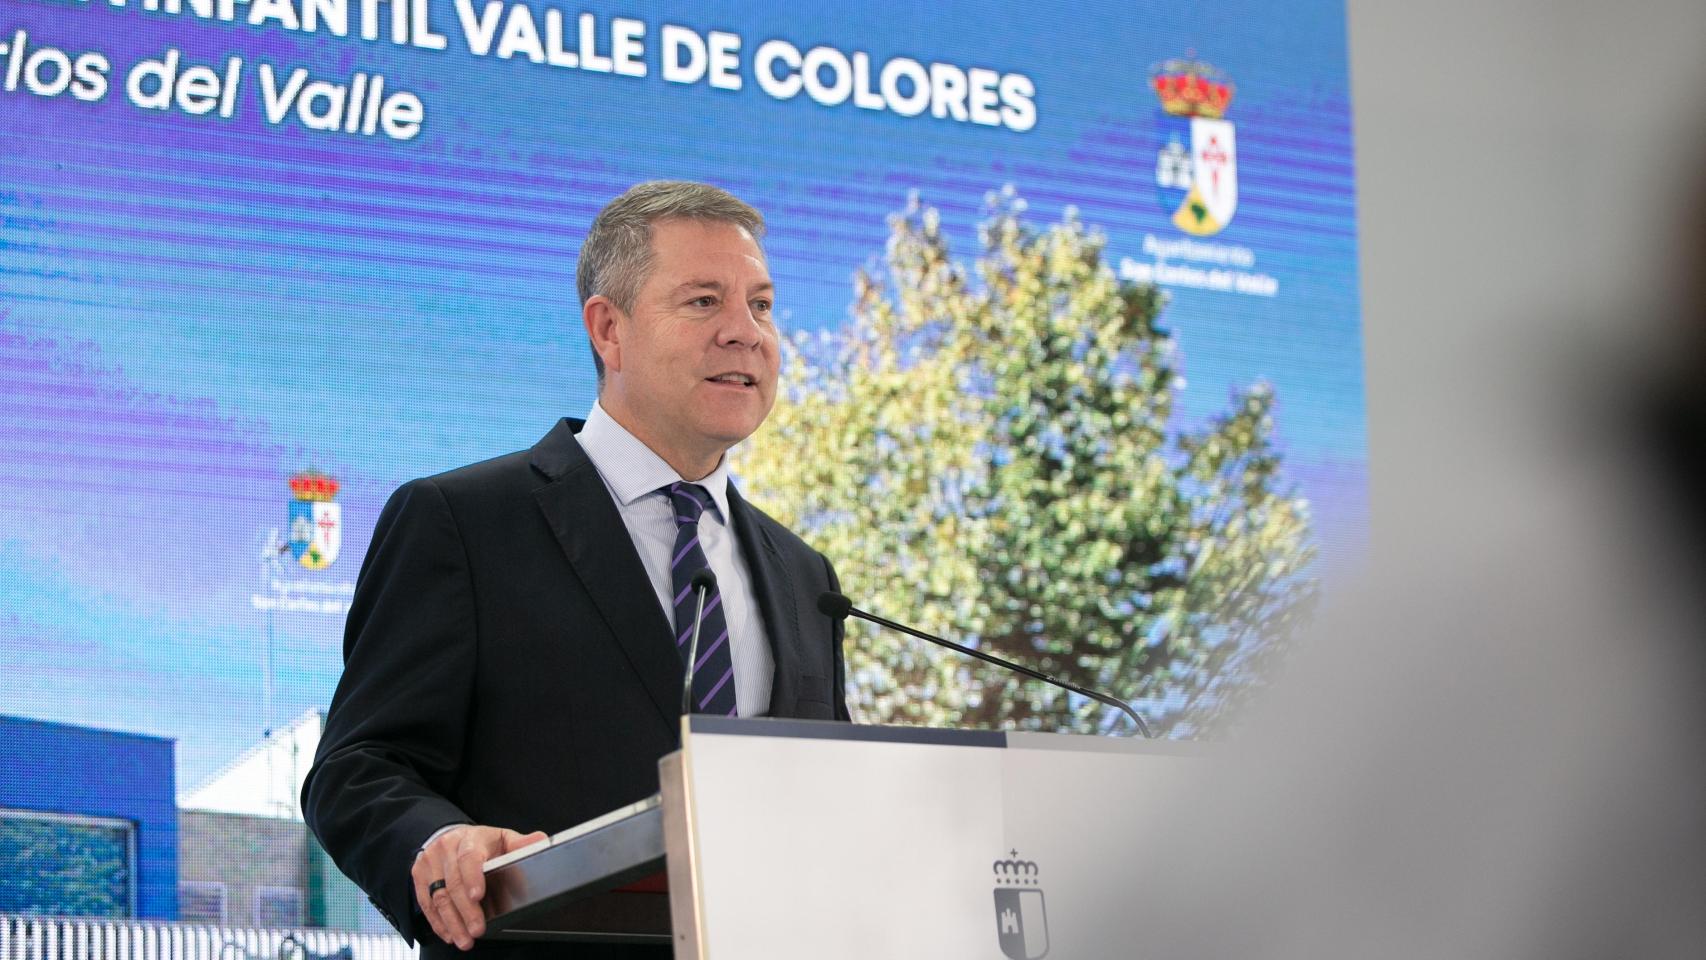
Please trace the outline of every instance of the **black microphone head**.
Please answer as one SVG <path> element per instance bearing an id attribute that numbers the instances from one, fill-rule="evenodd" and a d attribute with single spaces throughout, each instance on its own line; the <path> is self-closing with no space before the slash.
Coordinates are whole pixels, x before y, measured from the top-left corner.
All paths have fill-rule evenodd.
<path id="1" fill-rule="evenodd" d="M 707 592 L 716 589 L 717 584 L 715 575 L 709 566 L 698 569 L 690 578 L 689 587 L 694 590 Z"/>
<path id="2" fill-rule="evenodd" d="M 836 620 L 846 619 L 852 609 L 852 603 L 845 595 L 832 591 L 827 591 L 819 595 L 817 603 L 818 609 L 824 614 Z"/>

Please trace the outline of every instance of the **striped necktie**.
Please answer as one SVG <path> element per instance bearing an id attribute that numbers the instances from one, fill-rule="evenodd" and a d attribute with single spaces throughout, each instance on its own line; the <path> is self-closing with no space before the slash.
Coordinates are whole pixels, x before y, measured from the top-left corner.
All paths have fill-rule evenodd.
<path id="1" fill-rule="evenodd" d="M 712 501 L 709 492 L 697 484 L 677 482 L 661 490 L 670 497 L 678 529 L 671 569 L 672 586 L 675 592 L 674 614 L 678 651 L 685 664 L 692 635 L 697 596 L 690 586 L 692 575 L 710 564 L 700 543 L 699 522 L 706 508 Z M 713 589 L 706 596 L 692 691 L 695 712 L 734 716 L 737 710 L 729 636 L 719 590 Z"/>

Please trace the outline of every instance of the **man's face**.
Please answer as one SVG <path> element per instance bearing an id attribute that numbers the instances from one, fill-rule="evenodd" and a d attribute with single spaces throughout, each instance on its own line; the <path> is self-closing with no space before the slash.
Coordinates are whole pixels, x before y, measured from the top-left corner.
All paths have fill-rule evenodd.
<path id="1" fill-rule="evenodd" d="M 653 265 L 628 314 L 614 311 L 613 350 L 603 351 L 608 373 L 603 402 L 610 413 L 679 470 L 688 464 L 715 463 L 724 451 L 753 433 L 772 409 L 779 369 L 778 333 L 772 319 L 773 286 L 761 251 L 745 229 L 723 221 L 667 220 L 652 224 Z"/>

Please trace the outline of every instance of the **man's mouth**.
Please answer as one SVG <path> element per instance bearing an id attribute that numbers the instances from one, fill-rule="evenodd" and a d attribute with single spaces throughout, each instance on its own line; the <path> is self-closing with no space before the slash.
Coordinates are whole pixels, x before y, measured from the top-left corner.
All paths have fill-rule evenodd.
<path id="1" fill-rule="evenodd" d="M 751 387 L 755 385 L 755 379 L 748 374 L 730 372 L 721 374 L 706 378 L 710 382 L 727 384 L 745 387 Z"/>

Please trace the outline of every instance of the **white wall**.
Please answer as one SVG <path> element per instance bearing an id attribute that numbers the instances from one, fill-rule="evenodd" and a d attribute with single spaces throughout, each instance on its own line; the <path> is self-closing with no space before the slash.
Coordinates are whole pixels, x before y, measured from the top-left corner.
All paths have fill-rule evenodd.
<path id="1" fill-rule="evenodd" d="M 208 779 L 181 794 L 177 802 L 181 809 L 302 820 L 299 798 L 323 731 L 324 716 L 317 708 L 304 712 L 283 729 L 251 747 Z"/>

